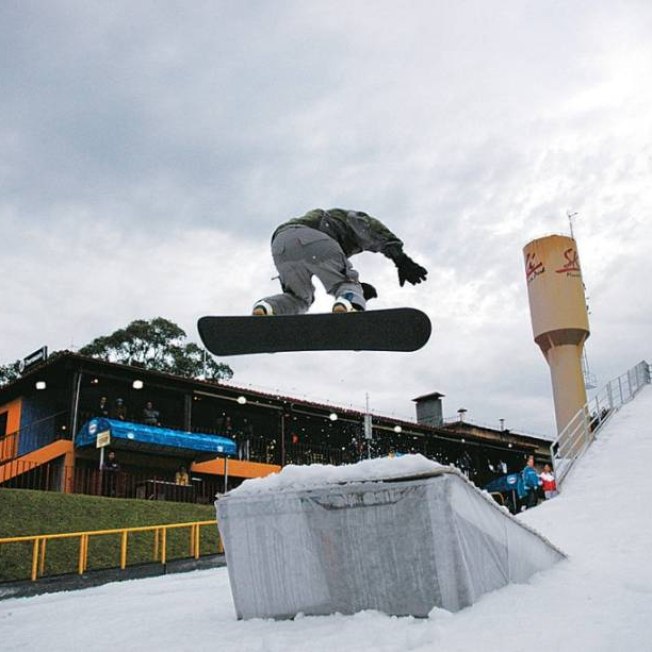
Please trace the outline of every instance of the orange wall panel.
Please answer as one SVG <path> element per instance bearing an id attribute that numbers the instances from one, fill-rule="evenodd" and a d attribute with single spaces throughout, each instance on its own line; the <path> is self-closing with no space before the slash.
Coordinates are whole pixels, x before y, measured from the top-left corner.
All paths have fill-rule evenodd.
<path id="1" fill-rule="evenodd" d="M 68 466 L 74 465 L 74 453 L 73 442 L 68 440 L 58 440 L 44 447 L 26 454 L 15 460 L 6 463 L 0 466 L 0 483 L 5 482 L 27 471 L 30 471 L 59 457 L 65 456 L 64 464 Z"/>
<path id="2" fill-rule="evenodd" d="M 21 412 L 22 402 L 20 398 L 0 407 L 0 414 L 6 413 L 7 417 L 7 423 L 6 432 L 8 436 L 0 442 L 0 461 L 13 458 L 18 448 L 18 434 L 12 435 L 19 432 L 20 426 Z"/>
<path id="3" fill-rule="evenodd" d="M 237 460 L 228 460 L 228 475 L 234 477 L 248 478 L 263 477 L 275 472 L 279 472 L 282 467 L 275 465 Z M 224 475 L 224 459 L 216 459 L 191 465 L 191 472 L 219 475 Z"/>

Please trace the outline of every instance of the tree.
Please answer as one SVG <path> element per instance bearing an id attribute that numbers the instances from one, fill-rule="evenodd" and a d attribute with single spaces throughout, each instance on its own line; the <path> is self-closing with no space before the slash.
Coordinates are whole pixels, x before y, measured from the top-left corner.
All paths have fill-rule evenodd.
<path id="1" fill-rule="evenodd" d="M 20 377 L 20 362 L 18 360 L 12 363 L 5 365 L 0 365 L 0 387 L 14 381 Z"/>
<path id="2" fill-rule="evenodd" d="M 228 365 L 217 362 L 211 354 L 194 343 L 183 343 L 186 334 L 177 324 L 160 317 L 150 320 L 135 320 L 126 327 L 118 330 L 109 335 L 99 337 L 79 350 L 79 353 L 108 361 L 169 373 L 189 378 L 197 378 L 202 377 L 209 380 L 230 379 L 233 375 L 233 371 Z"/>

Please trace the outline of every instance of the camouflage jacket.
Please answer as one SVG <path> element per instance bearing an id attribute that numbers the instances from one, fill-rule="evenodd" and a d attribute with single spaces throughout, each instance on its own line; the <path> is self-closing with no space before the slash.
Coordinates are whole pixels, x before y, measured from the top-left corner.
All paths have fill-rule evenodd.
<path id="1" fill-rule="evenodd" d="M 304 216 L 292 219 L 278 227 L 274 234 L 272 239 L 281 231 L 293 226 L 306 226 L 320 231 L 330 236 L 339 243 L 347 257 L 365 251 L 380 252 L 392 259 L 402 253 L 403 242 L 395 235 L 381 222 L 363 212 L 335 208 L 330 210 L 315 209 L 308 212 Z"/>

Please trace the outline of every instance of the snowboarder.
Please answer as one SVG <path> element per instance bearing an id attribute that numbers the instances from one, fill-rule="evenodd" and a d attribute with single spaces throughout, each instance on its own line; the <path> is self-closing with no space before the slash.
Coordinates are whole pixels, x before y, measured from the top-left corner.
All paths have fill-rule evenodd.
<path id="1" fill-rule="evenodd" d="M 418 264 L 403 252 L 403 243 L 383 223 L 363 212 L 335 208 L 327 210 L 316 209 L 280 225 L 273 234 L 271 244 L 273 259 L 278 272 L 283 293 L 264 298 L 254 304 L 252 315 L 284 315 L 305 313 L 314 301 L 313 275 L 318 277 L 329 294 L 335 297 L 332 312 L 364 311 L 366 306 L 366 301 L 377 296 L 374 286 L 359 281 L 358 273 L 352 266 L 349 259 L 352 255 L 365 251 L 382 253 L 396 264 L 400 286 L 408 282 L 414 285 L 426 280 L 427 270 Z"/>

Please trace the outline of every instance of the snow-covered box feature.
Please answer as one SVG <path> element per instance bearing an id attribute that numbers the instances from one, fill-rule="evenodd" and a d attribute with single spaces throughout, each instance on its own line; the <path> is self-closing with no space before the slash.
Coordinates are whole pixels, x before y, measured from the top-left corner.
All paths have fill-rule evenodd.
<path id="1" fill-rule="evenodd" d="M 250 480 L 216 501 L 216 509 L 238 618 L 288 618 L 302 612 L 307 615 L 348 614 L 371 608 L 392 615 L 425 617 L 435 607 L 456 611 L 473 603 L 483 594 L 513 582 L 522 582 L 564 558 L 564 554 L 541 536 L 518 521 L 452 467 L 444 467 L 416 454 L 390 459 L 371 460 L 348 466 L 285 467 L 280 473 L 260 479 Z"/>

